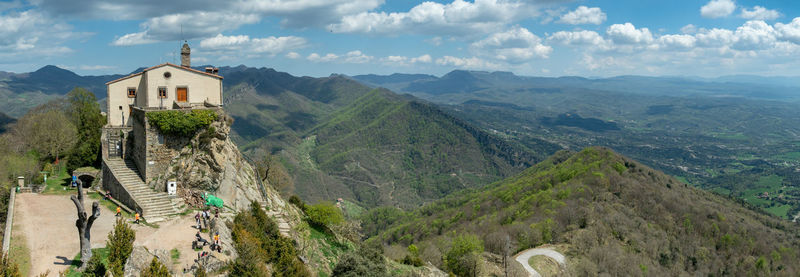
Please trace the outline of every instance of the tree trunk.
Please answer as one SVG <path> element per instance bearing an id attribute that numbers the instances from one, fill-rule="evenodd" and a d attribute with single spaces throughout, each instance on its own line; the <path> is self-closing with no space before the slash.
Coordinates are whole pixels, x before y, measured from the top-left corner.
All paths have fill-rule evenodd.
<path id="1" fill-rule="evenodd" d="M 100 215 L 99 203 L 96 200 L 92 205 L 92 215 L 88 217 L 83 204 L 84 197 L 82 184 L 77 184 L 79 194 L 71 196 L 71 199 L 76 206 L 78 218 L 76 221 L 76 225 L 79 234 L 81 261 L 82 264 L 80 270 L 84 269 L 92 255 L 90 238 L 91 236 L 90 230 L 94 222 Z"/>

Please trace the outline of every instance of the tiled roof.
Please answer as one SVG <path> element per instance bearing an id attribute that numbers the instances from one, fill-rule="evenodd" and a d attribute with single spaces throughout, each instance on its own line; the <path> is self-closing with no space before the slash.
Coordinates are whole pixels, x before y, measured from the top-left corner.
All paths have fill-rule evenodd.
<path id="1" fill-rule="evenodd" d="M 143 73 L 153 69 L 165 66 L 171 66 L 180 69 L 209 76 L 221 79 L 223 79 L 223 77 L 219 75 L 215 74 L 211 74 L 206 72 L 190 68 L 177 65 L 170 63 L 166 63 L 158 65 L 148 68 L 145 69 L 141 72 L 132 74 L 118 79 L 107 82 L 106 85 L 124 80 L 133 77 L 143 74 Z"/>

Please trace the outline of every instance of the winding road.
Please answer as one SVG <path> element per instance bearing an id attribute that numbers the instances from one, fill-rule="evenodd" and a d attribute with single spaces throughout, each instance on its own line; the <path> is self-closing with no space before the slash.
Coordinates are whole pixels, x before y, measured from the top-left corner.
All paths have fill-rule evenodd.
<path id="1" fill-rule="evenodd" d="M 551 258 L 558 262 L 562 267 L 565 266 L 566 260 L 564 255 L 550 248 L 530 248 L 532 249 L 525 250 L 517 254 L 515 260 L 523 266 L 526 271 L 528 271 L 531 276 L 538 277 L 542 276 L 538 272 L 529 265 L 528 261 L 531 257 L 539 255 L 543 255 Z"/>

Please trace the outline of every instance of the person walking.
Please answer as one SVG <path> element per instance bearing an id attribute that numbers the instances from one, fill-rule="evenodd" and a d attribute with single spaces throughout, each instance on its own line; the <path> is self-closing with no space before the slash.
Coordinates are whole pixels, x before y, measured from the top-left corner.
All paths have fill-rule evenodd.
<path id="1" fill-rule="evenodd" d="M 121 216 L 121 208 L 122 207 L 118 206 L 116 208 L 116 215 L 114 215 L 118 217 Z"/>
<path id="2" fill-rule="evenodd" d="M 135 221 L 133 221 L 137 224 L 139 224 L 140 219 L 140 215 L 137 211 L 135 214 Z"/>

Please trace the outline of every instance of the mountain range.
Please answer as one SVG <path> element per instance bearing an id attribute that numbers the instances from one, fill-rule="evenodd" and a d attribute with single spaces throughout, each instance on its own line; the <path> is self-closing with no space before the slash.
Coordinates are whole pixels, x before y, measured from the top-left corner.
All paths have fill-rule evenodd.
<path id="1" fill-rule="evenodd" d="M 476 186 L 484 181 L 506 177 L 560 149 L 576 149 L 596 145 L 606 146 L 694 185 L 740 199 L 788 219 L 800 213 L 800 189 L 794 183 L 800 176 L 794 168 L 800 165 L 800 154 L 794 146 L 800 142 L 800 113 L 796 108 L 796 89 L 791 77 L 726 76 L 717 78 L 624 76 L 609 78 L 560 77 L 556 78 L 518 76 L 512 73 L 455 70 L 440 77 L 422 74 L 362 75 L 350 77 L 336 74 L 323 78 L 299 77 L 267 68 L 253 68 L 242 66 L 219 68 L 225 79 L 225 106 L 237 121 L 233 128 L 233 137 L 242 150 L 255 157 L 276 153 L 296 181 L 285 189 L 285 193 L 297 193 L 311 200 L 345 197 L 370 206 L 385 204 L 411 206 L 430 201 L 455 189 Z M 122 75 L 81 76 L 54 66 L 47 66 L 34 72 L 22 74 L 0 73 L 0 109 L 9 116 L 19 117 L 28 109 L 64 94 L 75 85 L 90 87 L 100 98 L 104 96 L 104 82 Z M 429 134 L 385 137 L 394 144 L 364 144 L 364 137 L 392 133 L 392 128 L 413 126 L 414 122 L 452 122 L 436 125 L 466 144 L 450 148 L 413 146 L 390 149 L 394 145 L 410 146 L 409 141 L 426 141 L 433 130 L 407 129 Z M 422 149 L 426 157 L 435 153 L 444 154 L 440 161 L 456 160 L 454 165 L 433 170 L 437 174 L 412 177 L 419 168 L 435 165 L 434 160 L 412 166 L 403 161 L 417 159 L 414 152 Z M 480 162 L 468 166 L 463 157 L 473 155 L 464 148 L 482 149 Z M 485 170 L 467 170 L 467 177 L 451 171 L 462 166 L 474 167 L 486 161 Z M 434 181 L 430 190 L 411 189 L 415 183 Z M 412 95 L 397 95 L 388 91 L 374 92 L 377 86 Z M 402 180 L 401 190 L 391 189 L 395 180 Z M 479 139 L 485 137 L 500 138 L 504 147 L 492 140 Z M 376 162 L 373 157 L 387 155 L 385 163 Z M 346 124 L 359 124 L 366 128 L 358 129 Z M 387 196 L 399 192 L 403 197 Z M 319 190 L 319 183 L 329 184 Z M 523 164 L 518 157 L 527 157 Z M 761 197 L 765 193 L 776 196 Z M 358 111 L 371 109 L 372 113 Z"/>
<path id="2" fill-rule="evenodd" d="M 547 78 L 518 76 L 508 72 L 453 71 L 441 77 L 421 74 L 297 77 L 270 68 L 220 67 L 224 80 L 224 110 L 235 119 L 230 136 L 247 156 L 255 160 L 278 160 L 268 170 L 286 170 L 286 180 L 272 183 L 286 196 L 295 195 L 310 203 L 343 198 L 349 218 L 361 220 L 361 230 L 368 241 L 382 241 L 389 259 L 401 260 L 414 243 L 422 260 L 448 270 L 444 258 L 458 236 L 473 235 L 485 246 L 483 273 L 503 274 L 497 262 L 509 254 L 546 244 L 569 257 L 565 272 L 576 276 L 685 275 L 797 275 L 800 240 L 798 226 L 787 220 L 800 212 L 800 126 L 800 113 L 792 81 L 779 78 L 777 86 L 740 77 L 741 83 L 720 79 L 627 76 L 599 79 L 575 77 Z M 84 86 L 104 98 L 105 82 L 122 75 L 82 76 L 50 65 L 30 74 L 0 73 L 1 122 L 11 122 L 30 108 L 58 98 L 76 86 Z M 361 216 L 350 214 L 354 205 L 366 209 Z"/>

